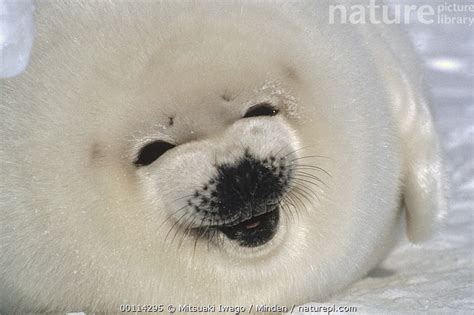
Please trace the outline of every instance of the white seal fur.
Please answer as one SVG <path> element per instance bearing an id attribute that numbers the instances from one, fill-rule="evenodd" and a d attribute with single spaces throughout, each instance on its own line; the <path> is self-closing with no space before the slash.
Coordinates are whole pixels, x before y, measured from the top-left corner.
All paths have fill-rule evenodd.
<path id="1" fill-rule="evenodd" d="M 444 208 L 441 165 L 437 139 L 423 93 L 421 79 L 409 44 L 399 32 L 386 25 L 329 25 L 326 3 L 278 4 L 193 5 L 152 2 L 38 2 L 36 14 L 37 35 L 29 69 L 19 77 L 2 81 L 1 95 L 0 200 L 0 304 L 3 311 L 119 311 L 119 304 L 167 303 L 201 305 L 295 304 L 323 300 L 363 276 L 380 261 L 393 243 L 404 205 L 409 239 L 419 241 L 429 237 Z M 274 236 L 261 246 L 245 247 L 220 232 L 197 238 L 192 229 L 214 223 L 187 204 L 194 194 L 205 196 L 204 185 L 217 174 L 219 165 L 234 165 L 247 154 L 262 161 L 273 155 L 293 170 L 293 179 L 280 201 L 280 219 Z M 177 145 L 151 163 L 140 167 L 135 164 L 143 147 L 155 140 Z M 250 107 L 269 103 L 279 114 L 244 118 Z"/>

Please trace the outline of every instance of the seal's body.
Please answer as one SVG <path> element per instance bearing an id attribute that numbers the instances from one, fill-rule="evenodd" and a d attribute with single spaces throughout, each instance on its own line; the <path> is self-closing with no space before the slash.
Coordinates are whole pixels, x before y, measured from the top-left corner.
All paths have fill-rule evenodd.
<path id="1" fill-rule="evenodd" d="M 0 203 L 0 304 L 4 311 L 117 311 L 120 304 L 168 303 L 202 305 L 294 304 L 324 299 L 359 278 L 376 265 L 394 242 L 403 204 L 407 208 L 408 237 L 416 242 L 428 237 L 443 208 L 440 165 L 437 142 L 409 46 L 400 34 L 384 25 L 330 25 L 327 20 L 325 5 L 313 3 L 293 5 L 261 4 L 195 6 L 152 2 L 39 2 L 36 13 L 37 35 L 30 65 L 25 74 L 1 83 Z"/>

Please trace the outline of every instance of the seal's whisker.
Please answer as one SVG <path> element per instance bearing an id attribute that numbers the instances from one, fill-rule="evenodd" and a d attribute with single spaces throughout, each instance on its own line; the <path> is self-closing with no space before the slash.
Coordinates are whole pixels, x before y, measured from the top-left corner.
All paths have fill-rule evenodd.
<path id="1" fill-rule="evenodd" d="M 312 173 L 311 174 L 309 170 L 305 170 L 297 169 L 299 170 L 294 170 L 294 174 L 297 175 L 301 174 L 305 175 L 310 178 L 314 179 L 322 183 L 323 184 L 325 184 L 325 182 L 319 177 Z"/>
<path id="2" fill-rule="evenodd" d="M 174 228 L 176 226 L 177 226 L 180 221 L 187 215 L 189 215 L 189 213 L 185 212 L 171 227 L 168 232 L 166 236 L 165 237 L 165 242 L 166 242 L 170 234 Z"/>
<path id="3" fill-rule="evenodd" d="M 168 192 L 164 194 L 163 193 L 163 197 L 166 197 L 172 194 L 188 192 L 191 190 L 195 190 L 196 188 L 194 184 L 193 186 L 181 187 L 181 189 L 177 190 L 173 190 Z"/>
<path id="4" fill-rule="evenodd" d="M 302 164 L 298 164 L 294 166 L 292 166 L 292 169 L 296 170 L 301 169 L 314 170 L 318 170 L 324 173 L 330 177 L 332 177 L 332 175 L 327 171 L 320 167 L 312 165 Z"/>
<path id="5" fill-rule="evenodd" d="M 300 182 L 296 182 L 294 186 L 293 187 L 294 192 L 299 195 L 307 201 L 309 202 L 307 203 L 311 205 L 315 202 L 314 198 L 316 198 L 320 202 L 319 197 L 306 183 Z"/>
<path id="6" fill-rule="evenodd" d="M 301 200 L 301 198 L 292 191 L 290 191 L 286 193 L 288 194 L 286 195 L 291 196 L 292 200 L 294 199 L 295 201 L 295 205 L 299 203 L 302 206 L 294 209 L 298 209 L 306 207 L 305 203 Z"/>
<path id="7" fill-rule="evenodd" d="M 282 201 L 284 200 L 279 200 L 278 203 L 279 208 L 281 209 L 285 216 L 286 216 L 290 215 L 285 212 L 290 212 L 284 208 L 286 208 L 286 206 Z"/>
<path id="8" fill-rule="evenodd" d="M 327 188 L 327 185 L 323 182 L 322 181 L 312 177 L 305 174 L 300 174 L 296 173 L 292 176 L 292 180 L 298 180 L 301 182 L 305 182 L 309 184 L 311 184 L 319 188 L 320 189 L 322 188 L 321 185 Z"/>
<path id="9" fill-rule="evenodd" d="M 175 232 L 171 241 L 172 244 L 175 240 L 177 236 L 180 231 L 180 226 L 182 226 L 182 224 L 180 224 L 176 226 Z M 186 215 L 191 216 L 193 215 L 190 213 L 186 213 Z M 178 222 L 181 220 L 176 221 Z M 186 229 L 183 230 L 186 231 Z"/>
<path id="10" fill-rule="evenodd" d="M 318 158 L 323 159 L 332 159 L 326 156 L 316 155 L 312 155 L 310 156 L 306 156 L 296 157 L 292 159 L 288 160 L 289 163 L 305 159 L 314 159 Z"/>
<path id="11" fill-rule="evenodd" d="M 210 247 L 211 241 L 214 241 L 215 236 L 217 232 L 217 230 L 216 229 L 212 229 L 211 231 L 212 235 L 209 237 L 208 246 L 208 251 L 210 251 Z"/>
<path id="12" fill-rule="evenodd" d="M 287 145 L 283 147 L 275 153 L 272 155 L 276 156 L 280 156 L 279 155 L 283 150 L 285 150 L 290 146 L 288 145 Z"/>
<path id="13" fill-rule="evenodd" d="M 283 200 L 279 202 L 279 206 L 281 207 L 283 213 L 289 222 L 294 222 L 295 220 L 294 215 L 294 211 L 290 208 L 289 204 L 285 204 L 287 200 Z M 288 197 L 287 199 L 289 199 Z"/>
<path id="14" fill-rule="evenodd" d="M 293 180 L 298 182 L 302 184 L 309 184 L 318 189 L 322 191 L 323 191 L 322 187 L 317 183 L 319 182 L 314 182 L 314 181 L 303 178 L 300 178 L 295 176 L 293 179 Z M 311 190 L 309 186 L 307 188 Z"/>
<path id="15" fill-rule="evenodd" d="M 297 186 L 294 187 L 304 193 L 309 197 L 314 197 L 320 201 L 319 197 L 316 193 L 315 191 L 314 191 L 309 187 L 304 184 L 307 184 L 303 182 L 299 182 Z"/>
<path id="16" fill-rule="evenodd" d="M 302 171 L 298 171 L 293 174 L 292 178 L 304 178 L 314 183 L 314 181 L 322 185 L 326 188 L 329 188 L 329 186 L 322 180 L 318 177 L 312 174 Z M 321 186 L 317 185 L 320 189 L 322 189 Z"/>
<path id="17" fill-rule="evenodd" d="M 192 231 L 192 227 L 195 221 L 196 221 L 196 217 L 193 217 L 193 218 L 189 224 L 188 223 L 184 229 L 184 233 L 183 231 L 182 236 L 179 242 L 178 243 L 178 249 L 180 249 L 185 239 L 188 238 L 189 235 Z"/>
<path id="18" fill-rule="evenodd" d="M 288 205 L 293 207 L 294 208 L 298 207 L 295 204 L 288 195 L 285 194 L 284 198 L 278 202 L 285 204 L 284 205 L 288 204 Z"/>
<path id="19" fill-rule="evenodd" d="M 174 203 L 183 199 L 189 198 L 194 196 L 194 194 L 189 194 L 178 198 L 171 201 L 171 203 Z"/>
<path id="20" fill-rule="evenodd" d="M 290 152 L 283 156 L 282 155 L 282 159 L 286 159 L 289 156 L 296 153 L 297 152 L 298 152 L 305 149 L 310 148 L 310 146 L 305 146 L 298 148 Z"/>
<path id="21" fill-rule="evenodd" d="M 288 196 L 288 199 L 293 206 L 292 213 L 294 213 L 299 220 L 300 214 L 300 212 L 293 200 L 294 198 L 292 196 Z M 306 209 L 306 205 L 303 205 L 303 209 L 307 210 Z"/>
<path id="22" fill-rule="evenodd" d="M 204 234 L 201 234 L 206 237 L 207 241 L 207 246 L 208 252 L 210 249 L 210 244 L 212 240 L 211 232 L 212 234 L 213 229 L 210 227 L 214 225 L 214 219 L 212 216 L 209 221 L 210 221 L 208 226 L 207 226 Z"/>
<path id="23" fill-rule="evenodd" d="M 305 211 L 307 211 L 307 209 L 306 205 L 297 195 L 292 192 L 287 195 L 287 196 L 290 201 L 295 204 L 295 206 L 292 211 L 296 214 L 297 217 L 299 217 L 300 208 L 301 209 L 303 209 Z M 297 202 L 298 203 L 301 204 L 301 207 L 296 207 Z"/>
<path id="24" fill-rule="evenodd" d="M 193 257 L 194 255 L 196 250 L 197 244 L 198 242 L 201 238 L 206 232 L 209 228 L 209 226 L 206 226 L 206 228 L 203 228 L 203 224 L 206 218 L 207 217 L 203 217 L 199 225 L 198 231 L 202 229 L 201 233 L 197 235 L 195 235 L 195 240 L 193 250 Z"/>
<path id="25" fill-rule="evenodd" d="M 186 205 L 182 207 L 170 214 L 162 221 L 159 227 L 160 228 L 168 221 L 174 216 L 180 212 L 183 211 L 185 211 L 187 207 L 188 209 L 188 205 Z"/>
<path id="26" fill-rule="evenodd" d="M 293 188 L 293 192 L 296 194 L 298 194 L 307 201 L 308 201 L 309 204 L 311 204 L 313 203 L 311 195 L 307 195 L 309 194 L 306 192 L 300 187 L 298 187 L 302 185 L 295 185 Z"/>

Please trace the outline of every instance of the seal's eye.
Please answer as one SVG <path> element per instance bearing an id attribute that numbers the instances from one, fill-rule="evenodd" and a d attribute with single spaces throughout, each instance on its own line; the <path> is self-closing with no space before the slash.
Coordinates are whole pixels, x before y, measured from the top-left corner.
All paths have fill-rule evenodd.
<path id="1" fill-rule="evenodd" d="M 167 151 L 175 147 L 175 145 L 162 141 L 155 141 L 147 144 L 141 149 L 135 161 L 134 162 L 135 166 L 139 167 L 142 166 L 146 166 L 152 163 Z"/>
<path id="2" fill-rule="evenodd" d="M 246 118 L 260 116 L 274 116 L 278 114 L 279 110 L 271 105 L 267 103 L 262 103 L 257 105 L 256 105 L 249 108 L 243 118 Z"/>

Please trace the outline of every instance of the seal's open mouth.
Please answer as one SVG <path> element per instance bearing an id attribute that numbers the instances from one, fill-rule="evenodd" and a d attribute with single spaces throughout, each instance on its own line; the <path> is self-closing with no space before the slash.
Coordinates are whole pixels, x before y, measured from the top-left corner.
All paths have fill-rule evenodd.
<path id="1" fill-rule="evenodd" d="M 241 246 L 250 247 L 256 247 L 264 244 L 271 240 L 275 233 L 276 232 L 279 220 L 279 208 L 277 205 L 274 209 L 261 215 L 255 216 L 248 220 L 229 226 L 221 226 L 215 227 L 220 231 L 225 234 L 228 238 L 237 241 Z"/>

